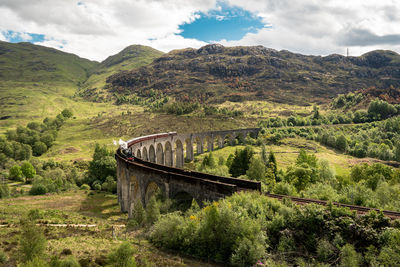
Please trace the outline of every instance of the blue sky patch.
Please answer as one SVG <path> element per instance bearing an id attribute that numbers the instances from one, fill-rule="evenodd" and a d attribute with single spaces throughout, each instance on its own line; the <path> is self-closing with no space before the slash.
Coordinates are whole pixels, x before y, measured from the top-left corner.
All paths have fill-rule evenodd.
<path id="1" fill-rule="evenodd" d="M 224 39 L 229 41 L 236 40 L 240 40 L 246 33 L 255 33 L 260 29 L 266 27 L 262 21 L 261 17 L 241 8 L 233 6 L 230 6 L 223 2 L 218 2 L 218 8 L 205 13 L 201 12 L 195 14 L 199 17 L 191 23 L 187 23 L 180 25 L 181 35 L 185 38 L 192 38 L 206 42 L 217 41 Z"/>
<path id="2" fill-rule="evenodd" d="M 17 32 L 9 30 L 7 31 L 3 31 L 2 33 L 4 37 L 5 37 L 7 41 L 12 43 L 25 42 L 37 43 L 44 42 L 45 40 L 45 35 L 41 34 L 29 33 L 21 32 Z"/>

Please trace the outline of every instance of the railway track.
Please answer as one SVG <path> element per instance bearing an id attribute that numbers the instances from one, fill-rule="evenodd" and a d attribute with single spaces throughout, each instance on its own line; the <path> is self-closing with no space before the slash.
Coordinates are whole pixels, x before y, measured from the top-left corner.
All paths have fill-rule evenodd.
<path id="1" fill-rule="evenodd" d="M 303 198 L 284 195 L 267 193 L 262 193 L 269 197 L 281 200 L 285 198 L 289 199 L 294 202 L 301 205 L 308 204 L 312 204 L 310 203 L 326 206 L 330 203 L 338 207 L 343 207 L 348 208 L 355 211 L 360 214 L 365 214 L 373 210 L 378 212 L 382 211 L 384 215 L 392 219 L 400 219 L 400 212 L 391 211 L 354 205 L 346 204 L 335 202 L 330 202 L 322 200 Z M 138 159 L 134 159 L 135 163 L 143 165 L 150 168 L 157 169 L 163 172 L 168 172 L 173 175 L 183 175 L 196 178 L 202 178 L 207 180 L 211 178 L 215 181 L 231 184 L 232 182 L 232 178 L 224 177 L 220 177 L 204 173 L 200 173 L 195 171 L 191 171 L 178 168 L 170 167 L 165 166 Z M 238 187 L 237 192 L 246 191 L 260 191 L 261 188 L 242 188 L 239 184 L 235 183 Z M 240 179 L 237 179 L 237 182 L 240 182 Z"/>
<path id="2" fill-rule="evenodd" d="M 289 199 L 298 204 L 310 204 L 312 203 L 320 205 L 326 206 L 330 203 L 331 203 L 336 206 L 341 207 L 345 207 L 355 211 L 360 214 L 364 214 L 374 210 L 378 212 L 382 211 L 384 215 L 392 219 L 400 219 L 400 212 L 391 211 L 385 210 L 381 210 L 374 208 L 370 208 L 361 206 L 345 204 L 336 202 L 330 202 L 322 200 L 311 199 L 295 197 L 291 196 L 275 194 L 267 193 L 263 194 L 269 197 L 281 200 L 285 198 Z"/>

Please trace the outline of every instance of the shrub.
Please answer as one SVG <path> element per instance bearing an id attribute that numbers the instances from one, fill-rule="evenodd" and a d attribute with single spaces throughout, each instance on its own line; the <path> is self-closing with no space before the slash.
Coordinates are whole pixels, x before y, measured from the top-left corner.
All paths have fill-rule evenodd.
<path id="1" fill-rule="evenodd" d="M 24 219 L 21 223 L 21 234 L 19 244 L 19 250 L 22 262 L 27 262 L 33 260 L 37 257 L 37 258 L 41 258 L 44 256 L 47 242 L 43 233 L 41 229 L 32 222 Z"/>
<path id="2" fill-rule="evenodd" d="M 32 164 L 29 162 L 26 161 L 22 164 L 21 169 L 21 170 L 23 174 L 26 178 L 32 178 L 36 175 L 36 171 Z"/>
<path id="3" fill-rule="evenodd" d="M 37 257 L 34 257 L 33 259 L 23 264 L 22 263 L 22 267 L 47 267 L 49 266 L 45 260 L 41 258 Z"/>
<path id="4" fill-rule="evenodd" d="M 10 168 L 9 173 L 9 178 L 15 180 L 19 180 L 23 178 L 23 174 L 20 166 L 16 165 L 14 165 L 14 166 Z"/>
<path id="5" fill-rule="evenodd" d="M 0 252 L 0 264 L 4 264 L 7 260 L 7 256 L 5 254 L 1 249 Z"/>
<path id="6" fill-rule="evenodd" d="M 101 185 L 99 184 L 94 184 L 93 187 L 94 190 L 99 191 L 102 189 Z"/>
<path id="7" fill-rule="evenodd" d="M 150 239 L 154 244 L 165 248 L 176 249 L 201 257 L 206 257 L 221 262 L 229 261 L 234 264 L 248 266 L 252 264 L 264 255 L 267 245 L 258 220 L 248 214 L 258 216 L 251 211 L 257 212 L 261 210 L 263 205 L 257 206 L 251 202 L 257 194 L 241 194 L 232 196 L 229 201 L 225 200 L 211 204 L 198 211 L 193 210 L 189 215 L 183 215 L 179 212 L 167 214 L 163 216 L 157 221 L 153 227 L 150 235 Z"/>
<path id="8" fill-rule="evenodd" d="M 38 142 L 35 142 L 32 148 L 33 155 L 35 156 L 39 156 L 43 154 L 47 151 L 47 147 L 46 144 L 40 141 L 36 141 Z"/>
<path id="9" fill-rule="evenodd" d="M 391 231 L 389 230 L 384 233 L 386 237 L 385 244 L 381 250 L 381 251 L 378 258 L 380 263 L 381 263 L 385 266 L 399 266 L 400 264 L 400 230 L 396 229 Z"/>
<path id="10" fill-rule="evenodd" d="M 27 217 L 28 215 L 28 218 L 32 221 L 37 220 L 42 218 L 43 216 L 40 211 L 39 209 L 33 209 L 29 211 Z"/>
<path id="11" fill-rule="evenodd" d="M 147 204 L 146 209 L 146 224 L 151 225 L 155 223 L 158 219 L 160 215 L 160 212 L 159 207 L 154 196 L 152 196 Z"/>
<path id="12" fill-rule="evenodd" d="M 137 200 L 134 205 L 132 212 L 132 218 L 139 226 L 142 225 L 145 219 L 145 211 L 143 207 L 142 202 L 139 200 Z"/>
<path id="13" fill-rule="evenodd" d="M 262 160 L 258 157 L 252 157 L 252 159 L 250 161 L 249 168 L 246 173 L 246 174 L 251 180 L 264 181 L 265 179 L 266 170 L 265 165 Z"/>
<path id="14" fill-rule="evenodd" d="M 360 265 L 360 260 L 361 262 L 360 256 L 355 250 L 353 245 L 349 244 L 345 244 L 341 249 L 340 254 L 340 265 L 343 266 L 350 266 L 355 267 Z"/>
<path id="15" fill-rule="evenodd" d="M 292 196 L 296 196 L 297 194 L 296 188 L 292 185 L 288 183 L 284 182 L 278 182 L 274 187 L 272 191 L 276 194 L 287 195 Z"/>
<path id="16" fill-rule="evenodd" d="M 36 184 L 33 184 L 29 192 L 30 195 L 43 195 L 47 193 L 48 192 L 46 186 L 44 184 L 38 183 L 34 183 Z"/>
<path id="17" fill-rule="evenodd" d="M 62 117 L 69 118 L 73 116 L 73 115 L 72 111 L 69 109 L 65 109 L 60 113 L 64 116 Z"/>
<path id="18" fill-rule="evenodd" d="M 10 192 L 8 184 L 0 184 L 0 199 L 3 198 L 9 197 L 10 196 Z"/>
<path id="19" fill-rule="evenodd" d="M 317 250 L 317 256 L 319 261 L 326 262 L 335 254 L 335 249 L 331 243 L 328 240 L 322 239 L 318 241 Z"/>
<path id="20" fill-rule="evenodd" d="M 81 185 L 80 189 L 83 190 L 90 190 L 90 186 L 86 184 L 82 184 L 84 185 Z"/>
<path id="21" fill-rule="evenodd" d="M 108 262 L 109 262 L 111 266 L 118 267 L 136 267 L 136 263 L 134 258 L 133 256 L 134 250 L 132 246 L 129 242 L 123 242 L 119 247 L 119 248 L 110 253 L 108 257 Z"/>

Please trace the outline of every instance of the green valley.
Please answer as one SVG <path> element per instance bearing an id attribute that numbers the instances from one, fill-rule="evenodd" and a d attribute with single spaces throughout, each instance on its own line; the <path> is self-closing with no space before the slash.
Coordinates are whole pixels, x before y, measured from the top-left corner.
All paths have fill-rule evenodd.
<path id="1" fill-rule="evenodd" d="M 299 205 L 287 199 L 279 202 L 256 192 L 238 193 L 211 203 L 198 203 L 192 200 L 184 205 L 177 199 L 168 199 L 158 190 L 146 204 L 136 203 L 129 214 L 120 212 L 117 193 L 118 182 L 115 157 L 115 141 L 164 132 L 192 133 L 260 127 L 258 136 L 239 136 L 232 140 L 223 140 L 225 146 L 219 149 L 218 139 L 212 140 L 215 149 L 209 151 L 204 141 L 204 153 L 185 161 L 184 169 L 261 182 L 262 193 L 267 192 L 400 211 L 400 87 L 399 78 L 400 56 L 393 51 L 376 50 L 357 57 L 334 56 L 309 56 L 257 46 L 243 47 L 226 47 L 219 45 L 207 45 L 198 49 L 187 48 L 164 53 L 147 46 L 133 45 L 99 63 L 53 49 L 27 43 L 0 43 L 0 266 L 118 266 L 178 266 L 395 266 L 399 264 L 398 254 L 400 230 L 399 220 L 391 220 L 379 211 L 361 214 L 333 206 Z M 37 240 L 36 252 L 30 253 L 27 248 Z"/>

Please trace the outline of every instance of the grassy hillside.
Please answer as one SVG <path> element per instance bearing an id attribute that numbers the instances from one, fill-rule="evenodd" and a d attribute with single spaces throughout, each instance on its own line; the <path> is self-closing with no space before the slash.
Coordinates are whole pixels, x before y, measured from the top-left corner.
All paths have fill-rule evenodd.
<path id="1" fill-rule="evenodd" d="M 181 101 L 194 101 L 218 103 L 228 100 L 238 102 L 245 100 L 265 99 L 277 102 L 305 104 L 312 102 L 324 102 L 340 93 L 345 93 L 373 86 L 379 88 L 400 87 L 400 77 L 398 71 L 400 64 L 400 57 L 396 52 L 379 50 L 370 52 L 359 57 L 345 57 L 340 55 L 320 56 L 309 56 L 292 53 L 288 51 L 278 51 L 260 46 L 252 47 L 225 47 L 214 44 L 197 49 L 190 48 L 172 51 L 155 60 L 152 64 L 133 70 L 118 73 L 108 78 L 106 87 L 109 91 L 124 94 L 130 94 L 135 93 L 141 96 L 148 96 L 151 89 L 160 91 Z"/>
<path id="2" fill-rule="evenodd" d="M 159 57 L 164 53 L 150 47 L 139 45 L 132 45 L 127 47 L 117 54 L 109 57 L 98 65 L 92 72 L 88 80 L 80 87 L 79 94 L 93 100 L 100 101 L 107 101 L 107 95 L 106 91 L 102 90 L 106 83 L 106 79 L 113 74 L 118 72 L 131 70 L 151 63 L 155 58 Z"/>
<path id="3" fill-rule="evenodd" d="M 85 81 L 88 77 L 91 69 L 99 63 L 81 58 L 73 54 L 62 52 L 58 50 L 29 43 L 9 43 L 0 41 L 0 79 L 2 82 L 7 81 L 30 82 L 59 82 L 72 83 L 76 84 Z"/>
<path id="4" fill-rule="evenodd" d="M 139 266 L 219 266 L 192 259 L 182 257 L 176 253 L 164 252 L 154 247 L 138 232 L 126 231 L 125 225 L 127 216 L 121 212 L 115 195 L 100 193 L 90 193 L 80 190 L 44 196 L 25 196 L 12 199 L 12 205 L 10 205 L 10 199 L 0 200 L 0 205 L 2 209 L 2 215 L 0 219 L 0 251 L 7 251 L 8 260 L 4 266 L 15 266 L 18 258 L 18 245 L 20 229 L 19 220 L 27 214 L 31 209 L 39 209 L 41 218 L 39 223 L 44 223 L 41 227 L 47 240 L 46 252 L 49 258 L 61 255 L 62 258 L 68 258 L 61 252 L 66 249 L 71 250 L 72 255 L 79 260 L 83 266 L 99 266 L 97 262 L 104 262 L 109 252 L 126 240 L 133 244 L 135 251 L 135 257 Z M 95 225 L 95 227 L 57 227 L 45 226 L 48 224 L 82 224 Z M 116 239 L 112 238 L 112 228 L 114 224 Z"/>

